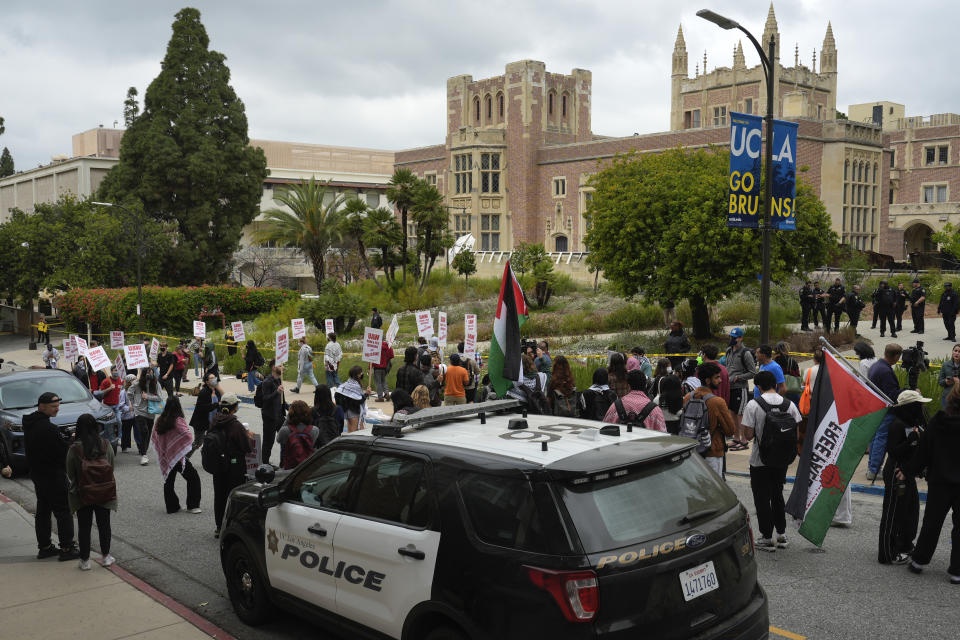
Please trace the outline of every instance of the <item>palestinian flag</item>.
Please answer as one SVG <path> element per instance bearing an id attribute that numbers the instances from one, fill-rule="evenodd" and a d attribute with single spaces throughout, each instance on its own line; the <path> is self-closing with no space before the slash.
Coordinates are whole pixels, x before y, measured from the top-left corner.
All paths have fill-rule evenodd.
<path id="1" fill-rule="evenodd" d="M 793 489 L 786 504 L 786 512 L 802 522 L 799 531 L 800 535 L 820 547 L 830 526 L 840 500 L 868 445 L 874 436 L 890 405 L 888 400 L 831 353 L 825 350 L 823 364 L 819 367 L 812 395 L 811 406 L 805 438 Z"/>
<path id="2" fill-rule="evenodd" d="M 506 391 L 522 378 L 520 326 L 527 320 L 528 314 L 525 297 L 508 260 L 505 266 L 496 310 L 488 364 L 491 383 L 499 398 L 504 398 Z"/>

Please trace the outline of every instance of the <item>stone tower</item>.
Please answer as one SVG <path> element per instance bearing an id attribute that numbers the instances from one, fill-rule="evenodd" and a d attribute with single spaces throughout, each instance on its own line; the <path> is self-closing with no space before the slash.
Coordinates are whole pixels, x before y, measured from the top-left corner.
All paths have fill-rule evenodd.
<path id="1" fill-rule="evenodd" d="M 683 128 L 683 116 L 681 94 L 681 84 L 688 76 L 688 58 L 686 46 L 681 26 L 678 31 L 672 56 L 671 97 L 671 129 L 674 130 Z"/>

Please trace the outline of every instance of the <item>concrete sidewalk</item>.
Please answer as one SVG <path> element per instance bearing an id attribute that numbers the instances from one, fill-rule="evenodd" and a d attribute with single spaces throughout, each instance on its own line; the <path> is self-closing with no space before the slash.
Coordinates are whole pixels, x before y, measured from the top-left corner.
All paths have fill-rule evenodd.
<path id="1" fill-rule="evenodd" d="M 117 566 L 103 568 L 95 560 L 101 556 L 95 550 L 91 554 L 91 571 L 79 571 L 77 560 L 60 562 L 55 558 L 36 560 L 37 547 L 33 517 L 21 506 L 0 494 L 0 594 L 0 625 L 3 638 L 58 639 L 66 637 L 108 639 L 131 638 L 147 640 L 200 640 L 212 638 L 231 640 L 230 635 Z"/>

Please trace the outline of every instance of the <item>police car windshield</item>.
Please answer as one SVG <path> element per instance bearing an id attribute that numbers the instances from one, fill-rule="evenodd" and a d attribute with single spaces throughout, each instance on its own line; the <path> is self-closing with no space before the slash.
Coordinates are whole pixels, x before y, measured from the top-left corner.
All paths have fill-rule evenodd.
<path id="1" fill-rule="evenodd" d="M 614 549 L 684 530 L 690 526 L 683 521 L 689 514 L 724 513 L 738 504 L 736 496 L 697 455 L 688 455 L 680 461 L 663 460 L 608 474 L 589 476 L 560 485 L 562 498 L 576 527 L 585 551 L 591 553 Z"/>

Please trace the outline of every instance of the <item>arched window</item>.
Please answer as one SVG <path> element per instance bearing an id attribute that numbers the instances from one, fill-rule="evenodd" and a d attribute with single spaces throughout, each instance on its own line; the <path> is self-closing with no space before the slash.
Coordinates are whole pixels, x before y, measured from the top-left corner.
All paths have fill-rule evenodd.
<path id="1" fill-rule="evenodd" d="M 492 99 L 489 94 L 485 97 L 486 111 L 486 119 L 487 123 L 491 123 L 493 118 L 492 105 Z"/>
<path id="2" fill-rule="evenodd" d="M 554 94 L 552 91 L 548 93 L 548 116 L 552 116 L 554 112 Z"/>
<path id="3" fill-rule="evenodd" d="M 559 253 L 568 252 L 568 241 L 567 237 L 563 235 L 560 235 L 555 238 L 555 251 Z"/>
<path id="4" fill-rule="evenodd" d="M 858 163 L 858 174 L 857 181 L 862 183 L 863 179 L 863 169 L 864 167 L 863 162 L 859 162 L 861 163 Z"/>
<path id="5" fill-rule="evenodd" d="M 567 100 L 568 98 L 566 93 L 561 96 L 561 116 L 565 121 L 567 117 Z"/>
<path id="6" fill-rule="evenodd" d="M 498 109 L 498 119 L 502 122 L 504 118 L 504 97 L 502 92 L 497 95 Z"/>
<path id="7" fill-rule="evenodd" d="M 844 166 L 844 173 L 843 177 L 845 181 L 848 179 L 849 168 L 850 164 L 849 160 L 846 160 Z"/>
<path id="8" fill-rule="evenodd" d="M 480 108 L 480 101 L 479 97 L 474 99 L 474 108 L 475 124 L 478 125 L 480 124 L 480 119 L 481 113 Z"/>
<path id="9" fill-rule="evenodd" d="M 878 164 L 875 162 L 873 166 L 873 183 L 877 183 L 878 181 Z"/>

